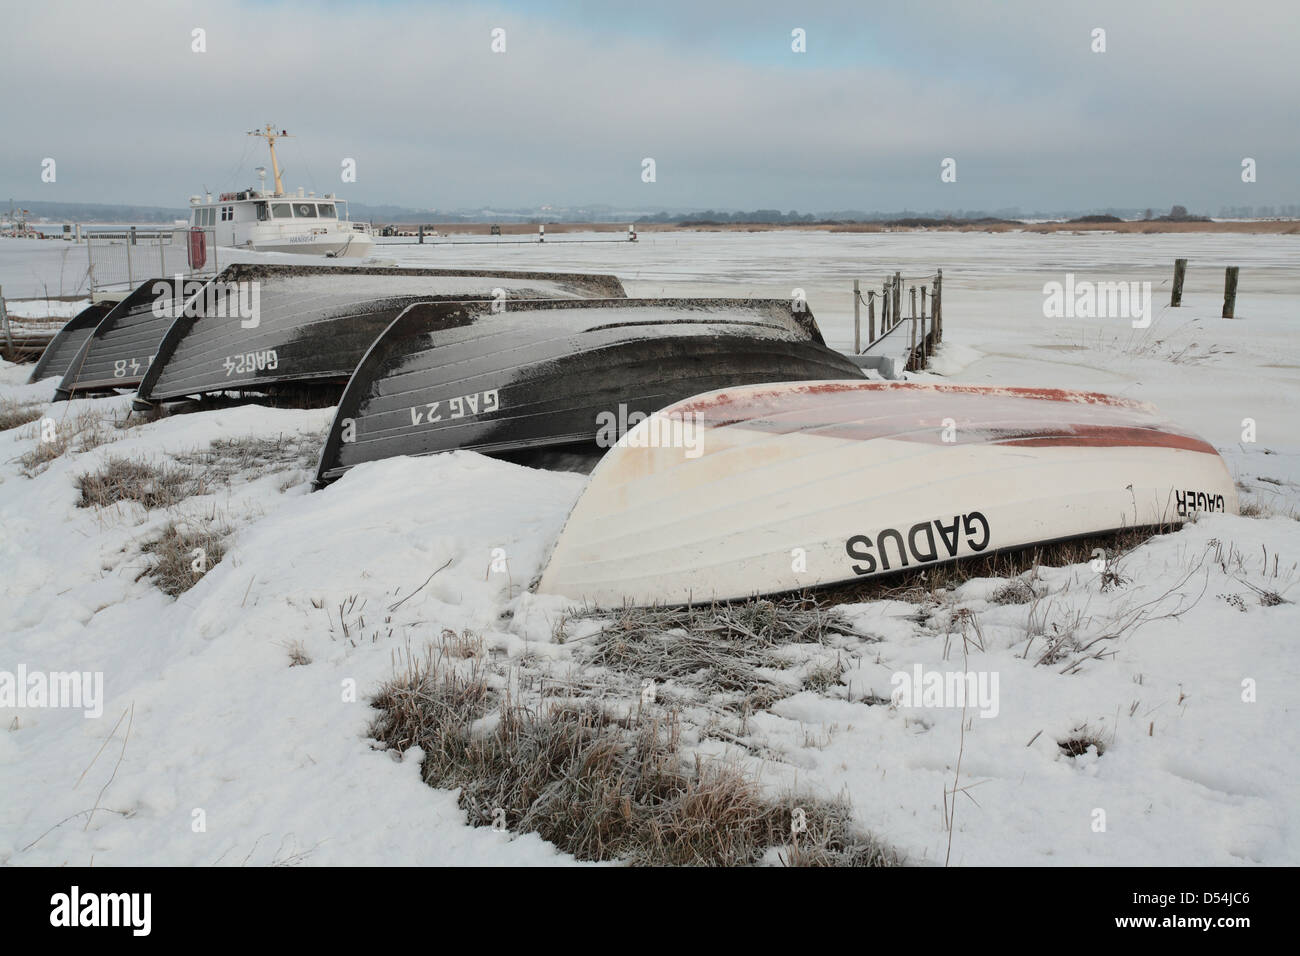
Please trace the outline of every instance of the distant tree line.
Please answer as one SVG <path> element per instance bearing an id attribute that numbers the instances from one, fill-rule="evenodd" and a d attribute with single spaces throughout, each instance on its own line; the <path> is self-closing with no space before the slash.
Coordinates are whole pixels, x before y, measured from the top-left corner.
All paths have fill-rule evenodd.
<path id="1" fill-rule="evenodd" d="M 107 222 L 170 223 L 177 219 L 188 219 L 189 209 L 151 206 L 123 205 L 44 201 L 40 200 L 13 200 L 13 206 L 17 209 L 27 209 L 32 217 L 66 220 L 72 222 Z M 8 212 L 8 204 L 0 204 L 0 212 Z"/>

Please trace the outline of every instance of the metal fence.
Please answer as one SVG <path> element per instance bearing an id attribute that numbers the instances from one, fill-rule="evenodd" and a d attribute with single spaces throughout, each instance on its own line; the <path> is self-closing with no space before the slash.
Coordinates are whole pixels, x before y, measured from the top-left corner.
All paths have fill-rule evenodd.
<path id="1" fill-rule="evenodd" d="M 133 288 L 141 282 L 154 277 L 205 277 L 215 275 L 219 269 L 214 228 L 175 227 L 149 230 L 132 228 L 120 231 L 85 233 L 87 250 L 89 284 L 92 293 L 112 288 Z M 202 250 L 197 249 L 198 242 L 191 236 L 196 233 L 203 235 Z"/>

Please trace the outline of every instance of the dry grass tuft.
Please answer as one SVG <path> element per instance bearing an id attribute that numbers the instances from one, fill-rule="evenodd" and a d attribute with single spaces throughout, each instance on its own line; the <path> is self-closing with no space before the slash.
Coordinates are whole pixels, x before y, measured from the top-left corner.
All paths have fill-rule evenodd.
<path id="1" fill-rule="evenodd" d="M 716 698 L 723 707 L 747 712 L 763 709 L 801 689 L 798 680 L 782 678 L 777 672 L 789 669 L 792 662 L 774 651 L 789 644 L 824 644 L 837 635 L 862 640 L 839 611 L 816 606 L 810 609 L 764 599 L 689 608 L 624 608 L 615 612 L 583 611 L 574 617 L 601 619 L 601 627 L 581 653 L 583 662 L 640 678 L 671 680 Z"/>
<path id="2" fill-rule="evenodd" d="M 37 442 L 36 446 L 18 459 L 25 477 L 33 478 L 45 471 L 51 463 L 70 450 L 81 454 L 114 440 L 111 423 L 103 421 L 94 409 L 86 409 L 70 417 L 56 418 L 49 415 L 54 427 L 53 439 L 44 440 L 43 418 L 32 420 L 33 428 L 27 437 L 34 438 Z"/>
<path id="3" fill-rule="evenodd" d="M 1016 578 L 1005 583 L 994 590 L 988 599 L 990 603 L 1002 605 L 1017 604 L 1027 604 L 1033 601 L 1037 595 L 1031 585 L 1022 578 Z"/>
<path id="4" fill-rule="evenodd" d="M 325 436 L 290 433 L 280 435 L 273 439 L 250 436 L 230 439 L 216 439 L 205 449 L 173 455 L 180 464 L 200 469 L 212 480 L 227 482 L 236 475 L 251 477 L 278 473 L 293 469 L 314 468 Z"/>
<path id="5" fill-rule="evenodd" d="M 149 509 L 172 506 L 189 497 L 206 493 L 208 488 L 204 477 L 183 469 L 120 457 L 110 457 L 98 471 L 79 475 L 76 482 L 80 495 L 78 507 L 108 507 L 124 501 L 135 501 Z"/>
<path id="6" fill-rule="evenodd" d="M 145 543 L 140 550 L 152 558 L 153 562 L 140 576 L 150 576 L 163 593 L 176 597 L 190 589 L 225 556 L 225 540 L 232 530 L 226 525 L 211 519 L 198 526 L 169 523 L 157 537 Z"/>
<path id="7" fill-rule="evenodd" d="M 495 703 L 476 660 L 468 670 L 438 669 L 430 656 L 415 662 L 382 688 L 373 705 L 382 711 L 370 730 L 375 739 L 400 752 L 417 745 L 425 752 L 421 775 L 430 786 L 460 790 L 460 802 L 473 824 L 499 826 L 539 835 L 582 860 L 616 860 L 643 865 L 743 865 L 757 863 L 774 848 L 785 862 L 801 865 L 888 865 L 900 862 L 895 854 L 854 828 L 851 812 L 844 805 L 811 800 L 789 808 L 764 799 L 755 783 L 733 766 L 711 762 L 684 766 L 679 753 L 679 725 L 675 717 L 639 721 L 614 719 L 602 710 L 584 705 L 552 705 L 538 712 L 504 698 L 496 702 L 500 714 L 493 729 L 476 733 L 474 726 Z"/>
<path id="8" fill-rule="evenodd" d="M 0 404 L 0 432 L 25 425 L 40 419 L 42 415 L 43 403 L 37 402 L 20 402 L 10 399 L 1 399 Z"/>
<path id="9" fill-rule="evenodd" d="M 824 694 L 831 688 L 840 684 L 847 668 L 843 661 L 838 657 L 833 661 L 819 664 L 810 669 L 803 679 L 803 688 Z"/>
<path id="10" fill-rule="evenodd" d="M 478 659 L 483 657 L 485 650 L 484 642 L 481 636 L 469 630 L 463 630 L 459 633 L 449 629 L 443 629 L 440 638 L 444 653 L 451 658 L 464 659 L 474 658 Z"/>
<path id="11" fill-rule="evenodd" d="M 299 666 L 305 666 L 311 664 L 312 660 L 306 650 L 305 646 L 301 640 L 295 640 L 284 645 L 287 649 L 290 662 L 290 667 Z"/>
<path id="12" fill-rule="evenodd" d="M 1107 748 L 1107 744 L 1103 737 L 1086 723 L 1073 729 L 1067 737 L 1057 741 L 1059 747 L 1064 754 L 1071 757 L 1078 757 L 1086 754 L 1090 748 L 1095 748 L 1098 756 L 1104 754 Z"/>

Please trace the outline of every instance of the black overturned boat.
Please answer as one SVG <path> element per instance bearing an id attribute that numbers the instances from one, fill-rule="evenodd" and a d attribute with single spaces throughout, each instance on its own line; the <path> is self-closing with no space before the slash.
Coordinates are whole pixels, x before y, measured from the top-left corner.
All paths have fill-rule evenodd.
<path id="1" fill-rule="evenodd" d="M 113 308 L 114 303 L 104 302 L 90 305 L 67 322 L 47 345 L 28 380 L 29 385 L 46 378 L 64 375 L 85 342 L 93 333 L 97 325 Z"/>
<path id="2" fill-rule="evenodd" d="M 273 390 L 286 386 L 343 386 L 372 342 L 408 305 L 432 299 L 485 301 L 500 306 L 515 299 L 566 299 L 582 297 L 623 297 L 624 289 L 615 276 L 556 273 L 368 267 L 237 265 L 231 266 L 206 286 L 167 328 L 137 392 L 135 408 L 146 409 L 161 401 L 216 392 Z"/>
<path id="3" fill-rule="evenodd" d="M 108 391 L 121 388 L 136 388 L 149 368 L 161 340 L 179 310 L 177 302 L 198 292 L 206 284 L 201 280 L 178 281 L 159 277 L 145 281 L 108 311 L 84 340 L 70 361 L 55 395 L 55 401 L 67 400 L 78 393 Z"/>
<path id="4" fill-rule="evenodd" d="M 427 302 L 409 306 L 374 343 L 354 371 L 341 399 L 318 465 L 316 487 L 334 480 L 356 464 L 401 455 L 424 455 L 456 449 L 501 453 L 556 446 L 613 444 L 638 420 L 674 402 L 714 389 L 760 383 L 863 378 L 863 372 L 846 357 L 827 347 L 810 312 L 794 310 L 788 300 L 716 299 L 627 299 L 512 302 L 501 312 L 484 303 Z"/>

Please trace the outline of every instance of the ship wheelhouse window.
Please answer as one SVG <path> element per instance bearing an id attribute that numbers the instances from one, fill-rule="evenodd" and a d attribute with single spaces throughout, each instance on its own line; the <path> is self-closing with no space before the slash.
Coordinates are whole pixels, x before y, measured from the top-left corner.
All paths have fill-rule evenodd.
<path id="1" fill-rule="evenodd" d="M 268 204 L 265 202 L 258 202 L 255 206 L 257 221 L 266 221 L 269 217 Z"/>
<path id="2" fill-rule="evenodd" d="M 337 215 L 335 206 L 331 203 L 322 203 L 318 205 L 319 218 L 336 219 Z"/>
<path id="3" fill-rule="evenodd" d="M 293 217 L 292 206 L 290 203 L 272 203 L 271 208 L 273 217 L 277 219 L 285 219 Z"/>
<path id="4" fill-rule="evenodd" d="M 316 207 L 314 203 L 295 203 L 295 218 L 317 218 Z"/>

